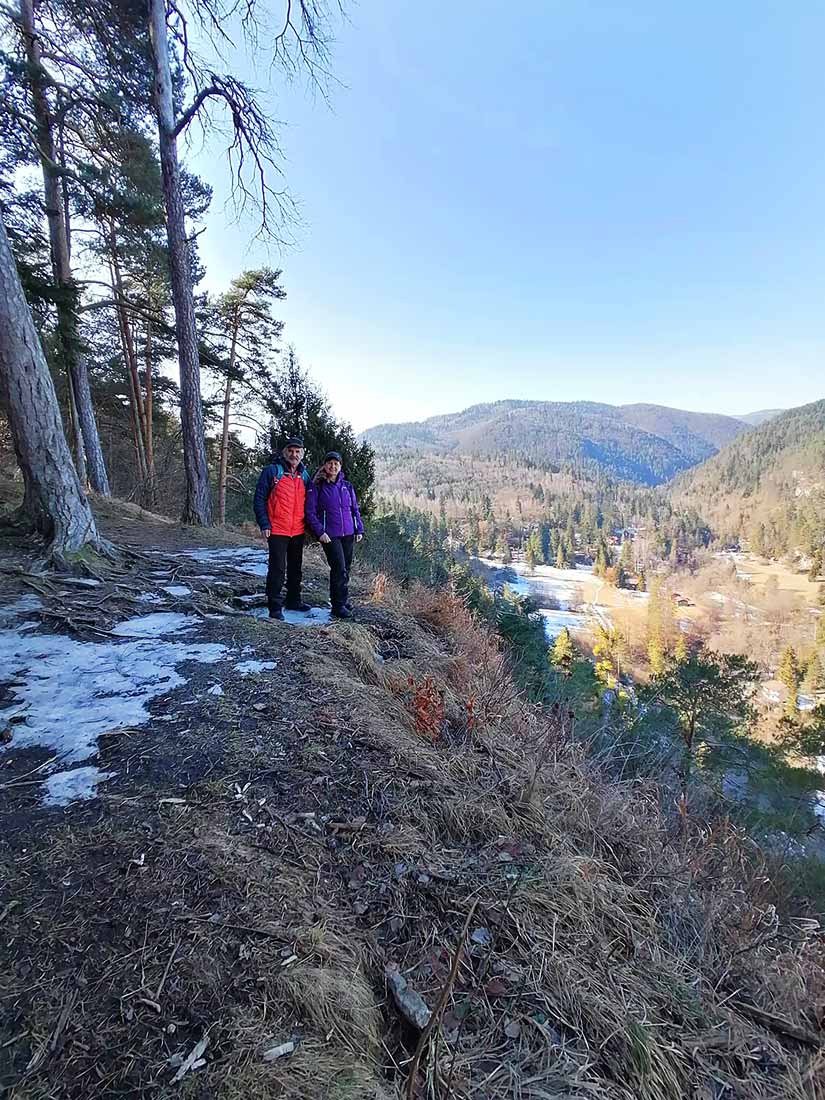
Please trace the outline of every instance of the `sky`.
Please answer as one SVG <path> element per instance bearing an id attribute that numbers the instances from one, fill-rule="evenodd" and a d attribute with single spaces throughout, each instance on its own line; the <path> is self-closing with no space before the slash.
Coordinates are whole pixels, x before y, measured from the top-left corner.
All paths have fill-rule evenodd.
<path id="1" fill-rule="evenodd" d="M 783 5 L 757 0 L 674 4 L 653 0 L 524 0 L 512 5 L 475 0 L 428 6 L 409 0 L 360 0 L 335 27 L 328 104 L 299 81 L 288 84 L 276 77 L 263 100 L 280 125 L 284 179 L 301 212 L 293 246 L 278 251 L 254 239 L 254 217 L 235 221 L 227 200 L 229 180 L 219 146 L 192 140 L 186 162 L 215 187 L 215 198 L 200 245 L 208 289 L 222 291 L 242 269 L 267 263 L 283 268 L 285 337 L 343 417 L 360 430 L 381 422 L 414 420 L 502 398 L 647 402 L 731 414 L 802 404 L 825 396 L 825 134 L 824 6 L 816 0 Z M 248 81 L 262 87 L 269 78 L 263 51 L 257 62 L 245 53 L 230 59 Z"/>

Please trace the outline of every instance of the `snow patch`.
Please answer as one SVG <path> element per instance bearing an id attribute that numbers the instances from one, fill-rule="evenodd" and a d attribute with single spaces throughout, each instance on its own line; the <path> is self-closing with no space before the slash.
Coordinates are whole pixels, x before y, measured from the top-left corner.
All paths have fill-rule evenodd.
<path id="1" fill-rule="evenodd" d="M 546 638 L 550 641 L 554 640 L 564 627 L 572 630 L 579 629 L 585 626 L 587 621 L 586 616 L 568 611 L 549 609 L 539 609 L 538 613 L 542 616 Z"/>
<path id="2" fill-rule="evenodd" d="M 22 616 L 42 609 L 42 602 L 38 597 L 29 594 L 25 594 L 20 596 L 17 600 L 0 608 L 0 622 L 7 622 L 16 617 Z"/>
<path id="3" fill-rule="evenodd" d="M 140 594 L 137 598 L 138 602 L 140 602 L 154 605 L 166 603 L 165 598 L 156 593 L 147 593 L 149 592 Z"/>
<path id="4" fill-rule="evenodd" d="M 285 622 L 295 626 L 320 626 L 329 625 L 332 620 L 330 608 L 312 608 L 308 613 L 297 612 L 284 609 L 283 613 Z M 253 608 L 250 613 L 254 618 L 269 619 L 268 607 Z"/>
<path id="5" fill-rule="evenodd" d="M 268 561 L 268 553 L 266 549 L 259 549 L 239 547 L 219 549 L 201 548 L 183 551 L 184 555 L 201 564 L 213 566 L 218 565 L 227 565 L 240 571 L 258 576 L 266 576 Z"/>
<path id="6" fill-rule="evenodd" d="M 119 636 L 139 638 L 154 638 L 169 634 L 188 631 L 199 622 L 197 616 L 171 612 L 158 612 L 147 615 L 136 617 L 119 623 L 111 632 Z"/>
<path id="7" fill-rule="evenodd" d="M 224 695 L 224 691 L 222 686 L 218 682 L 209 688 L 207 692 L 210 696 L 220 697 Z"/>
<path id="8" fill-rule="evenodd" d="M 277 662 L 273 661 L 262 661 L 253 659 L 240 662 L 235 665 L 235 671 L 244 676 L 252 675 L 271 670 L 277 667 Z"/>
<path id="9" fill-rule="evenodd" d="M 163 591 L 174 597 L 184 597 L 190 595 L 192 591 L 191 588 L 185 585 L 171 585 L 163 588 Z"/>
<path id="10" fill-rule="evenodd" d="M 140 726 L 150 720 L 149 702 L 187 683 L 176 667 L 188 661 L 210 665 L 224 658 L 227 649 L 218 643 L 188 644 L 160 640 L 154 632 L 147 639 L 101 643 L 80 642 L 64 635 L 30 635 L 18 630 L 0 630 L 0 666 L 9 671 L 12 704 L 4 710 L 4 717 L 20 716 L 23 720 L 14 725 L 14 751 L 31 747 L 49 748 L 63 764 L 85 762 L 96 755 L 98 737 L 116 728 Z M 0 756 L 7 750 L 0 745 Z"/>
<path id="11" fill-rule="evenodd" d="M 76 769 L 54 773 L 45 780 L 43 800 L 44 805 L 58 807 L 67 805 L 74 801 L 86 801 L 96 797 L 98 784 L 114 776 L 116 772 L 102 772 L 95 766 L 85 766 Z"/>

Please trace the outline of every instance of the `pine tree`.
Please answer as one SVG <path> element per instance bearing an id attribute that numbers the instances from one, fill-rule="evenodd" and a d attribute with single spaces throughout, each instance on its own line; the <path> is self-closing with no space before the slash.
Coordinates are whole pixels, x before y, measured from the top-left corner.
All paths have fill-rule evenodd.
<path id="1" fill-rule="evenodd" d="M 555 638 L 551 653 L 551 663 L 566 676 L 570 675 L 576 654 L 568 628 L 564 627 Z"/>
<path id="2" fill-rule="evenodd" d="M 69 109 L 66 92 L 46 68 L 42 57 L 40 28 L 36 26 L 33 0 L 20 0 L 19 27 L 27 64 L 26 75 L 33 119 L 34 148 L 40 162 L 43 179 L 44 206 L 48 225 L 53 276 L 56 288 L 55 300 L 60 354 L 69 379 L 73 408 L 77 414 L 84 454 L 81 464 L 86 469 L 93 489 L 108 497 L 110 489 L 94 408 L 87 365 L 79 330 L 79 293 L 72 269 L 70 246 L 69 206 L 65 184 L 67 168 L 62 162 L 64 155 L 58 148 L 57 119 L 64 119 Z M 54 101 L 54 90 L 59 87 L 61 91 Z M 30 127 L 26 126 L 19 132 L 28 133 Z"/>
<path id="3" fill-rule="evenodd" d="M 792 718 L 798 714 L 798 693 L 802 677 L 796 652 L 792 646 L 788 645 L 783 651 L 780 660 L 778 671 L 778 678 L 785 688 L 787 695 L 785 706 L 785 713 Z"/>
<path id="4" fill-rule="evenodd" d="M 50 553 L 58 563 L 81 553 L 89 547 L 97 551 L 106 549 L 97 532 L 94 518 L 77 476 L 65 437 L 53 384 L 10 249 L 4 223 L 0 216 L 0 398 L 7 413 L 15 451 L 24 482 L 24 498 L 20 518 L 48 540 Z"/>
<path id="5" fill-rule="evenodd" d="M 627 572 L 632 571 L 634 566 L 633 543 L 631 539 L 625 537 L 622 542 L 619 563 L 622 568 Z"/>
<path id="6" fill-rule="evenodd" d="M 808 576 L 812 582 L 817 582 L 820 575 L 823 571 L 823 553 L 822 549 L 817 549 L 812 556 L 812 561 Z"/>
<path id="7" fill-rule="evenodd" d="M 648 643 L 648 660 L 652 677 L 659 676 L 664 673 L 667 664 L 666 653 L 659 637 L 652 637 Z"/>
<path id="8" fill-rule="evenodd" d="M 525 559 L 530 570 L 533 571 L 541 559 L 541 547 L 538 532 L 533 530 L 528 538 L 525 547 Z"/>
<path id="9" fill-rule="evenodd" d="M 823 690 L 825 683 L 825 677 L 823 673 L 822 663 L 820 655 L 817 649 L 813 649 L 810 654 L 806 663 L 804 677 L 802 682 L 805 691 L 811 694 L 815 694 Z"/>
<path id="10" fill-rule="evenodd" d="M 718 742 L 744 726 L 752 716 L 751 694 L 758 675 L 758 666 L 741 656 L 720 654 L 700 646 L 685 662 L 670 662 L 660 675 L 654 677 L 641 697 L 649 704 L 660 704 L 672 711 L 678 724 L 684 747 L 682 775 L 682 793 L 686 800 L 695 758 L 701 744 Z"/>
<path id="11" fill-rule="evenodd" d="M 233 389 L 264 399 L 272 383 L 268 362 L 284 324 L 272 316 L 272 304 L 286 296 L 280 283 L 281 271 L 262 268 L 245 271 L 232 281 L 229 291 L 220 297 L 215 313 L 219 333 L 227 347 L 227 359 L 214 369 L 223 382 L 223 410 L 218 482 L 218 524 L 226 523 L 226 498 L 231 404 Z"/>
<path id="12" fill-rule="evenodd" d="M 595 669 L 597 677 L 608 686 L 616 687 L 620 679 L 622 650 L 622 638 L 614 628 L 600 624 L 597 628 L 593 651 L 596 660 Z"/>
<path id="13" fill-rule="evenodd" d="M 540 524 L 539 532 L 541 547 L 541 559 L 543 564 L 550 564 L 553 560 L 552 542 L 550 525 L 545 522 Z"/>
<path id="14" fill-rule="evenodd" d="M 564 569 L 566 566 L 566 553 L 564 543 L 562 539 L 559 539 L 558 547 L 556 553 L 555 565 L 557 569 Z"/>

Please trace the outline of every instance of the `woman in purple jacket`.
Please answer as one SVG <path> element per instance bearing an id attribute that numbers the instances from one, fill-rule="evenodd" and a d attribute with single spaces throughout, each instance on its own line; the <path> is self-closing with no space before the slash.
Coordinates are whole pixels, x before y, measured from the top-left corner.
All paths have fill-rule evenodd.
<path id="1" fill-rule="evenodd" d="M 348 589 L 354 542 L 361 542 L 364 529 L 354 488 L 343 474 L 341 454 L 330 450 L 325 456 L 324 462 L 307 488 L 305 514 L 307 524 L 319 539 L 330 567 L 330 590 L 333 618 L 352 619 L 352 610 L 349 600 Z"/>

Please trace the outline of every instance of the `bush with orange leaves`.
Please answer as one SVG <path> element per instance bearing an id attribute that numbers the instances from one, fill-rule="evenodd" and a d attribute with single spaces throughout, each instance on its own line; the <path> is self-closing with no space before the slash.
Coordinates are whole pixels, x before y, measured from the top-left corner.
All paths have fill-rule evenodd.
<path id="1" fill-rule="evenodd" d="M 442 738 L 445 727 L 445 707 L 443 690 L 439 689 L 432 677 L 428 675 L 419 680 L 410 675 L 406 683 L 410 693 L 410 707 L 414 718 L 416 730 L 434 743 Z"/>

